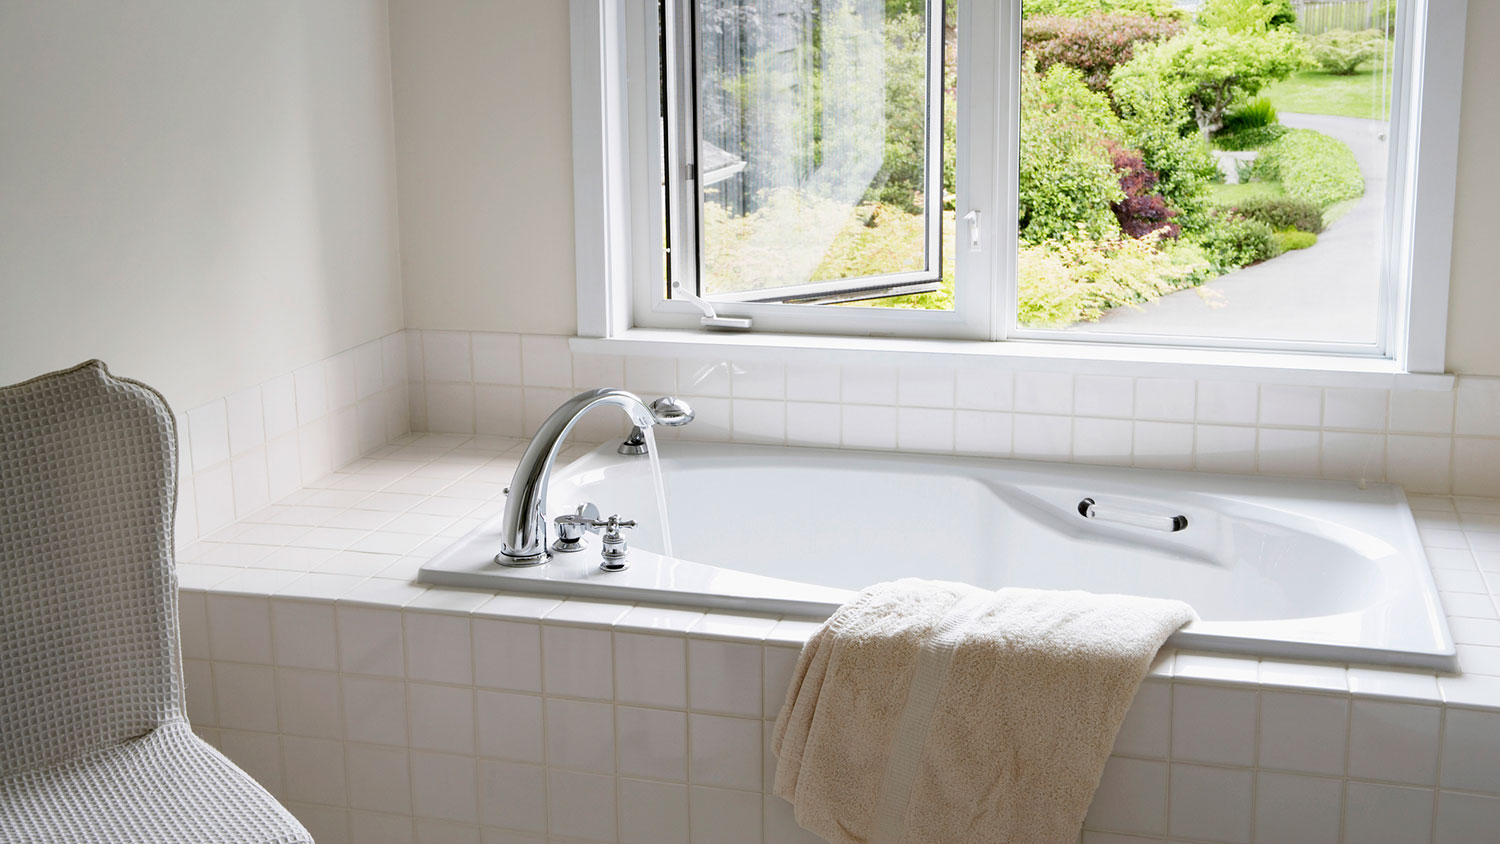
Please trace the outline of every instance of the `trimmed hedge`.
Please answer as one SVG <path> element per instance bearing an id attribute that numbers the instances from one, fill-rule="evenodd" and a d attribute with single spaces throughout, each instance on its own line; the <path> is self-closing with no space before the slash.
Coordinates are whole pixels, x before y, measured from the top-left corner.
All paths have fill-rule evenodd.
<path id="1" fill-rule="evenodd" d="M 1280 254 L 1280 246 L 1271 227 L 1264 222 L 1253 220 L 1230 213 L 1219 213 L 1212 217 L 1208 228 L 1199 238 L 1199 244 L 1206 254 L 1208 259 L 1220 273 L 1227 273 L 1249 265 L 1271 259 Z"/>
<path id="2" fill-rule="evenodd" d="M 1257 150 L 1270 145 L 1287 133 L 1290 129 L 1278 123 L 1266 126 L 1235 131 L 1220 131 L 1213 139 L 1213 147 L 1223 150 Z"/>
<path id="3" fill-rule="evenodd" d="M 1306 200 L 1289 197 L 1264 197 L 1247 199 L 1234 205 L 1230 210 L 1238 215 L 1266 223 L 1278 232 L 1296 230 L 1315 234 L 1323 232 L 1324 224 L 1321 208 Z"/>
<path id="4" fill-rule="evenodd" d="M 1304 231 L 1284 231 L 1275 233 L 1274 236 L 1280 250 L 1285 252 L 1303 249 L 1316 244 L 1318 238 L 1316 234 Z"/>
<path id="5" fill-rule="evenodd" d="M 1347 145 L 1333 138 L 1313 130 L 1293 129 L 1263 150 L 1255 165 L 1257 175 L 1261 178 L 1280 182 L 1288 196 L 1310 202 L 1324 209 L 1337 202 L 1362 196 L 1366 186 L 1354 155 Z"/>
<path id="6" fill-rule="evenodd" d="M 1055 64 L 1065 64 L 1080 70 L 1088 86 L 1095 91 L 1107 91 L 1112 69 L 1131 60 L 1137 44 L 1157 42 L 1171 37 L 1181 31 L 1184 25 L 1179 21 L 1142 15 L 1095 14 L 1087 17 L 1044 16 L 1027 18 L 1023 23 L 1022 49 L 1035 58 L 1037 71 L 1042 73 Z"/>

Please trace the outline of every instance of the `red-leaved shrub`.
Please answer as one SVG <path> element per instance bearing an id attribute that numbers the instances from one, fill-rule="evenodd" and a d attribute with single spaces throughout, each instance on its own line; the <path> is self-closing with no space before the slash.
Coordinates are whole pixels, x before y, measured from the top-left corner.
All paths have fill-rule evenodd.
<path id="1" fill-rule="evenodd" d="M 1171 220 L 1178 214 L 1155 189 L 1159 174 L 1145 166 L 1141 154 L 1110 143 L 1114 168 L 1118 174 L 1124 199 L 1110 204 L 1123 232 L 1130 237 L 1139 238 L 1158 230 L 1163 239 L 1176 239 L 1180 233 L 1180 227 Z"/>
<path id="2" fill-rule="evenodd" d="M 1086 17 L 1040 16 L 1023 20 L 1022 48 L 1035 57 L 1037 71 L 1043 73 L 1053 64 L 1062 63 L 1080 69 L 1091 90 L 1106 91 L 1112 68 L 1131 60 L 1136 43 L 1151 43 L 1169 38 L 1181 31 L 1183 22 L 1173 19 L 1131 15 L 1096 14 Z"/>

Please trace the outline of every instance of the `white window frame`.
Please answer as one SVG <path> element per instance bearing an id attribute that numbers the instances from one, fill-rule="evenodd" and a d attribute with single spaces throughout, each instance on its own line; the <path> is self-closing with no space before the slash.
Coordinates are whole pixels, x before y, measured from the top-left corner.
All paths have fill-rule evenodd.
<path id="1" fill-rule="evenodd" d="M 694 345 L 747 347 L 808 346 L 806 335 L 827 335 L 812 347 L 869 347 L 867 343 L 839 342 L 838 336 L 897 338 L 905 355 L 923 347 L 915 339 L 1008 342 L 964 343 L 964 355 L 1097 359 L 1115 357 L 1125 362 L 1263 361 L 1260 366 L 1390 373 L 1442 373 L 1444 366 L 1466 0 L 1407 0 L 1397 45 L 1392 104 L 1392 173 L 1387 228 L 1405 235 L 1389 239 L 1384 339 L 1374 347 L 1205 341 L 1199 338 L 1069 336 L 1013 329 L 1016 185 L 994 162 L 1018 160 L 1018 74 L 1001 80 L 995 68 L 1013 65 L 1020 25 L 1018 0 L 959 0 L 959 113 L 956 275 L 956 311 L 944 312 L 786 304 L 714 303 L 720 315 L 752 318 L 755 339 L 699 329 L 700 310 L 692 302 L 664 298 L 661 242 L 659 108 L 655 0 L 570 0 L 576 268 L 578 335 L 584 338 L 670 340 Z M 978 211 L 979 249 L 969 249 L 964 217 Z M 930 346 L 934 352 L 955 353 L 952 342 Z"/>

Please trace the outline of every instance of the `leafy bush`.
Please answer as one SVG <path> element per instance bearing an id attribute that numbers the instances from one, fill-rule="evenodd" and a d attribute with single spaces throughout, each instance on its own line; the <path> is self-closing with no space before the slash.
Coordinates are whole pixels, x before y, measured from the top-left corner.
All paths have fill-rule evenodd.
<path id="1" fill-rule="evenodd" d="M 1294 25 L 1297 20 L 1297 14 L 1290 0 L 1207 0 L 1197 15 L 1198 23 L 1203 26 L 1239 33 L 1250 32 L 1261 32 L 1271 29 Z"/>
<path id="2" fill-rule="evenodd" d="M 1177 15 L 1173 0 L 1026 0 L 1022 5 L 1023 18 L 1046 16 L 1084 17 L 1096 13 L 1144 15 L 1155 17 L 1173 17 Z"/>
<path id="3" fill-rule="evenodd" d="M 1149 301 L 1188 285 L 1208 271 L 1208 263 L 1189 251 L 1180 256 L 1158 249 L 1154 235 L 1139 239 L 1117 237 L 1092 238 L 1080 233 L 1039 244 L 1022 246 L 1018 255 L 1018 317 L 1020 324 L 1032 327 L 1063 327 L 1082 321 L 1093 321 L 1110 308 Z"/>
<path id="4" fill-rule="evenodd" d="M 1308 53 L 1323 71 L 1337 75 L 1353 75 L 1361 64 L 1379 57 L 1384 53 L 1386 36 L 1380 30 L 1372 29 L 1356 32 L 1340 29 L 1334 29 L 1308 38 Z"/>
<path id="5" fill-rule="evenodd" d="M 1213 139 L 1213 145 L 1216 149 L 1237 151 L 1260 149 L 1271 144 L 1288 132 L 1288 128 L 1279 123 L 1266 126 L 1234 131 L 1223 131 L 1216 133 Z"/>
<path id="6" fill-rule="evenodd" d="M 1277 124 L 1278 116 L 1275 106 L 1268 98 L 1260 97 L 1229 111 L 1224 117 L 1222 131 L 1231 133 L 1261 128 Z"/>
<path id="7" fill-rule="evenodd" d="M 1170 38 L 1182 30 L 1180 21 L 1140 15 L 1096 14 L 1081 18 L 1058 16 L 1028 17 L 1023 23 L 1022 48 L 1035 58 L 1037 70 L 1042 73 L 1055 64 L 1065 64 L 1079 69 L 1090 88 L 1096 91 L 1106 91 L 1112 69 L 1132 59 L 1135 47 L 1141 42 L 1152 43 Z"/>
<path id="8" fill-rule="evenodd" d="M 1033 243 L 1068 234 L 1080 229 L 1097 238 L 1119 231 L 1111 204 L 1124 198 L 1107 143 L 1116 124 L 1106 98 L 1089 90 L 1076 70 L 1058 64 L 1044 75 L 1024 67 L 1021 77 L 1021 136 L 1018 194 L 1019 229 L 1022 240 Z"/>
<path id="9" fill-rule="evenodd" d="M 1266 85 L 1284 78 L 1302 65 L 1302 47 L 1298 36 L 1280 29 L 1263 32 L 1234 33 L 1218 29 L 1196 28 L 1182 32 L 1168 40 L 1137 49 L 1132 59 L 1114 70 L 1110 83 L 1117 100 L 1141 98 L 1151 89 L 1160 87 L 1185 101 L 1204 139 L 1221 127 L 1225 112 L 1234 104 L 1256 95 Z"/>
<path id="10" fill-rule="evenodd" d="M 1271 226 L 1277 232 L 1296 230 L 1315 234 L 1323 231 L 1324 225 L 1321 208 L 1306 200 L 1289 197 L 1264 197 L 1245 200 L 1234 205 L 1230 210 L 1234 213 L 1252 220 L 1258 220 Z"/>
<path id="11" fill-rule="evenodd" d="M 1279 181 L 1288 196 L 1309 201 L 1324 209 L 1336 202 L 1361 196 L 1366 188 L 1356 160 L 1347 144 L 1313 130 L 1293 129 L 1264 149 L 1257 162 L 1257 172 L 1263 179 Z"/>
<path id="12" fill-rule="evenodd" d="M 1178 214 L 1155 189 L 1159 180 L 1157 173 L 1145 166 L 1143 159 L 1138 153 L 1115 146 L 1111 148 L 1113 164 L 1119 175 L 1120 186 L 1124 197 L 1110 206 L 1122 230 L 1129 237 L 1141 238 L 1153 233 L 1163 239 L 1177 239 L 1181 228 L 1171 220 Z"/>
<path id="13" fill-rule="evenodd" d="M 1285 252 L 1304 249 L 1316 244 L 1318 237 L 1315 233 L 1303 231 L 1280 231 L 1274 233 L 1274 237 L 1281 252 Z"/>
<path id="14" fill-rule="evenodd" d="M 1264 222 L 1253 220 L 1231 213 L 1217 213 L 1212 216 L 1208 227 L 1199 237 L 1198 243 L 1204 250 L 1209 261 L 1219 273 L 1227 273 L 1248 265 L 1271 259 L 1281 252 L 1271 227 Z"/>
<path id="15" fill-rule="evenodd" d="M 1158 175 L 1155 188 L 1169 206 L 1178 212 L 1173 221 L 1185 232 L 1196 232 L 1206 224 L 1207 196 L 1210 184 L 1219 178 L 1219 173 L 1205 143 L 1197 132 L 1192 131 L 1193 121 L 1188 117 L 1186 102 L 1172 92 L 1159 87 L 1142 86 L 1123 96 L 1117 90 L 1115 99 L 1124 133 L 1124 145 L 1140 152 L 1144 165 Z"/>

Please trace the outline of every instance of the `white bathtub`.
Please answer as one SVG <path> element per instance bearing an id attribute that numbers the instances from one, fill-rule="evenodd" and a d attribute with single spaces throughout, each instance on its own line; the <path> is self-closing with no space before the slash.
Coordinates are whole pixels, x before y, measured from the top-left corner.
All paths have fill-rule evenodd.
<path id="1" fill-rule="evenodd" d="M 569 512 L 584 501 L 642 523 L 629 537 L 631 568 L 615 573 L 600 572 L 598 537 L 582 552 L 556 555 L 544 566 L 517 570 L 493 563 L 502 536 L 499 518 L 481 526 L 423 567 L 421 580 L 439 584 L 823 618 L 862 586 L 905 576 L 960 581 L 988 588 L 1018 586 L 1180 598 L 1201 616 L 1168 643 L 1186 649 L 1455 670 L 1455 651 L 1409 508 L 1400 489 L 1385 484 L 1358 489 L 1353 484 L 938 456 L 676 442 L 660 446 L 675 557 L 661 557 L 662 535 L 646 457 L 620 457 L 609 443 L 553 474 L 548 517 Z M 1152 527 L 1103 521 L 1112 512 L 1150 523 Z M 1093 499 L 1098 519 L 1080 513 L 1082 500 Z M 1166 530 L 1180 514 L 1188 526 L 1173 533 Z"/>

